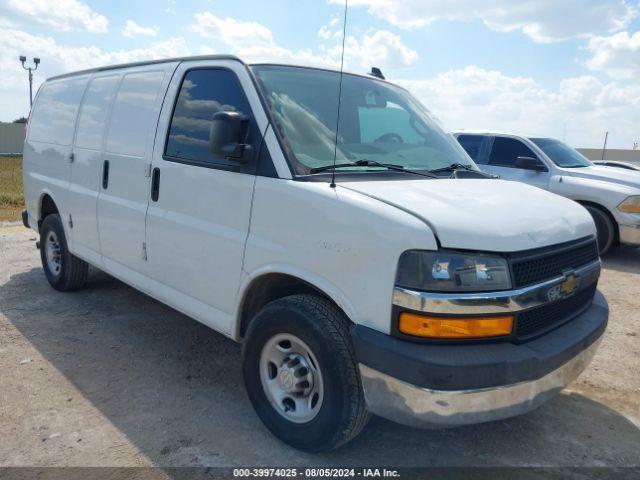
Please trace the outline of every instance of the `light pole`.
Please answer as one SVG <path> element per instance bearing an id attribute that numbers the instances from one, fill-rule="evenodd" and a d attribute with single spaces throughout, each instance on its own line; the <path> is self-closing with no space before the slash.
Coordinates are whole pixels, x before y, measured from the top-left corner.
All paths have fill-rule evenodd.
<path id="1" fill-rule="evenodd" d="M 29 85 L 30 107 L 31 109 L 33 102 L 32 91 L 33 75 L 33 71 L 37 70 L 38 66 L 40 62 L 40 59 L 36 57 L 32 58 L 35 65 L 34 67 L 25 67 L 26 57 L 24 56 L 20 56 L 19 59 L 21 63 L 23 68 L 28 71 Z"/>
<path id="2" fill-rule="evenodd" d="M 607 145 L 608 135 L 609 132 L 607 131 L 605 135 L 604 142 L 602 150 L 602 158 L 601 158 L 604 162 L 605 157 L 606 145 Z"/>

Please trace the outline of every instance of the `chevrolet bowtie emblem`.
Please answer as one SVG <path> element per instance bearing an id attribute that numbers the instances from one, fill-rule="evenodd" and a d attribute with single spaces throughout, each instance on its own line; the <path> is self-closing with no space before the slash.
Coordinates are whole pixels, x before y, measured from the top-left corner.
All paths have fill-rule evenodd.
<path id="1" fill-rule="evenodd" d="M 580 283 L 580 279 L 574 274 L 568 274 L 560 285 L 560 290 L 565 298 L 573 294 L 578 288 Z"/>

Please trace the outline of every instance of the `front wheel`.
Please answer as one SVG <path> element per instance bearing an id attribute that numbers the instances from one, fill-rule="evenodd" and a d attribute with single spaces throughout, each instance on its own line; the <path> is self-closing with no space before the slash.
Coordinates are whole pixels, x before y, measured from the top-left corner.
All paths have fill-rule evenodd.
<path id="1" fill-rule="evenodd" d="M 41 259 L 46 278 L 52 287 L 60 291 L 67 291 L 79 289 L 85 284 L 88 274 L 88 264 L 70 253 L 68 249 L 61 218 L 58 214 L 49 214 L 42 222 L 40 230 L 40 247 Z"/>
<path id="2" fill-rule="evenodd" d="M 596 226 L 598 247 L 600 255 L 604 254 L 610 249 L 614 242 L 615 238 L 615 225 L 607 213 L 600 208 L 589 205 L 584 206 L 588 210 L 592 217 Z"/>
<path id="3" fill-rule="evenodd" d="M 337 307 L 327 300 L 313 295 L 294 295 L 271 302 L 259 312 L 250 324 L 243 347 L 243 372 L 245 383 L 251 402 L 262 421 L 277 438 L 298 449 L 311 452 L 328 451 L 336 448 L 356 436 L 368 420 L 358 368 L 351 344 L 347 318 Z"/>

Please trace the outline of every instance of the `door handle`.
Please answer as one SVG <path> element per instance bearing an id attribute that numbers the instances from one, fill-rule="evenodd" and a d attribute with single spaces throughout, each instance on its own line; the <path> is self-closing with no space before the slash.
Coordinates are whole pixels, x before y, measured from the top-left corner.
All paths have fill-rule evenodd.
<path id="1" fill-rule="evenodd" d="M 107 189 L 108 188 L 109 176 L 109 162 L 110 161 L 106 160 L 103 162 L 102 181 L 102 185 L 103 189 Z"/>
<path id="2" fill-rule="evenodd" d="M 160 180 L 160 170 L 158 167 L 154 167 L 152 174 L 151 191 L 151 198 L 154 202 L 158 201 L 159 196 Z"/>

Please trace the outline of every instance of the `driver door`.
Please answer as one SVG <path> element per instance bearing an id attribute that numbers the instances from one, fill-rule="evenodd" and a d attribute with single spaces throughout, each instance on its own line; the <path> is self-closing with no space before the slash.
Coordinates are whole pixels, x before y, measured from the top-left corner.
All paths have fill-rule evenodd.
<path id="1" fill-rule="evenodd" d="M 548 171 L 544 172 L 525 169 L 516 167 L 516 162 L 518 157 L 529 157 L 538 159 L 540 163 L 545 164 L 526 144 L 519 139 L 510 137 L 495 136 L 493 139 L 487 165 L 483 165 L 482 170 L 492 174 L 500 176 L 501 179 L 523 182 L 544 189 L 548 189 L 550 175 Z"/>
<path id="2" fill-rule="evenodd" d="M 238 62 L 222 62 L 218 64 L 209 63 L 183 63 L 176 70 L 161 115 L 151 169 L 151 188 L 147 222 L 147 251 L 149 272 L 157 288 L 172 306 L 223 333 L 229 333 L 241 275 L 244 247 L 249 225 L 255 169 L 261 134 L 239 77 L 247 74 Z M 212 154 L 209 148 L 209 134 L 212 116 L 218 111 L 234 111 L 251 117 L 248 138 L 254 154 L 245 164 Z"/>

